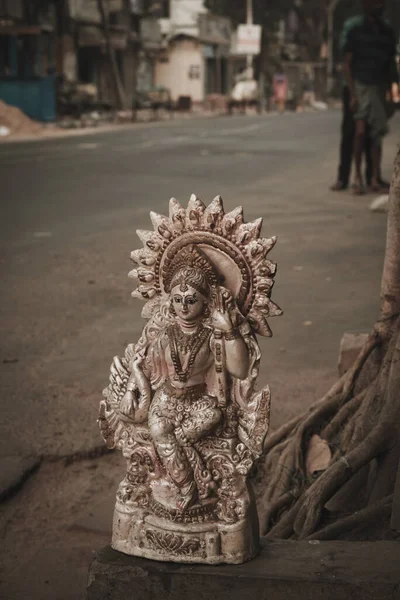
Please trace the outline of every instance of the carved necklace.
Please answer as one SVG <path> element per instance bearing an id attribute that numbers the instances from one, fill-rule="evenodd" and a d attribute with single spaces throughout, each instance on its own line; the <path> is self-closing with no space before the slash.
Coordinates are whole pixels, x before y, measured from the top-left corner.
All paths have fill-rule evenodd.
<path id="1" fill-rule="evenodd" d="M 184 332 L 176 323 L 173 327 L 174 329 L 174 334 L 177 344 L 178 350 L 185 354 L 190 352 L 193 346 L 197 336 L 204 328 L 202 325 L 198 326 L 193 332 L 189 333 Z"/>
<path id="2" fill-rule="evenodd" d="M 185 334 L 178 325 L 174 324 L 167 329 L 167 333 L 169 341 L 172 361 L 178 381 L 186 383 L 189 378 L 192 369 L 197 355 L 203 345 L 209 338 L 211 334 L 211 330 L 200 325 L 198 329 L 192 334 Z M 183 369 L 181 359 L 179 353 L 179 349 L 184 355 L 189 351 L 189 355 L 186 369 Z"/>

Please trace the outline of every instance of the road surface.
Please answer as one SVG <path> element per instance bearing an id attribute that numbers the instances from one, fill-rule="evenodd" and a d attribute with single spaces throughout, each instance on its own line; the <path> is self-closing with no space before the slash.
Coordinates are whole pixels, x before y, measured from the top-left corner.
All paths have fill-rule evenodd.
<path id="1" fill-rule="evenodd" d="M 279 262 L 273 298 L 284 310 L 284 316 L 270 322 L 275 337 L 261 342 L 263 352 L 262 383 L 270 382 L 273 400 L 272 427 L 279 424 L 318 398 L 335 379 L 339 342 L 344 331 L 368 331 L 378 313 L 379 289 L 385 238 L 385 215 L 369 212 L 370 196 L 359 197 L 327 191 L 335 176 L 340 114 L 336 111 L 275 116 L 219 117 L 141 125 L 108 133 L 0 146 L 1 214 L 0 220 L 2 289 L 0 315 L 2 329 L 0 358 L 2 407 L 0 453 L 35 454 L 49 457 L 85 452 L 101 444 L 96 424 L 98 402 L 107 383 L 112 356 L 122 353 L 126 343 L 136 341 L 143 323 L 140 317 L 141 303 L 129 297 L 134 283 L 127 278 L 130 251 L 140 245 L 134 230 L 150 227 L 149 210 L 166 213 L 171 195 L 186 203 L 193 191 L 207 203 L 221 193 L 227 210 L 243 204 L 247 221 L 263 216 L 265 236 L 278 235 L 278 243 L 271 257 Z M 396 137 L 393 133 L 386 143 L 384 173 L 389 178 Z M 399 118 L 393 124 L 394 133 L 399 130 Z"/>

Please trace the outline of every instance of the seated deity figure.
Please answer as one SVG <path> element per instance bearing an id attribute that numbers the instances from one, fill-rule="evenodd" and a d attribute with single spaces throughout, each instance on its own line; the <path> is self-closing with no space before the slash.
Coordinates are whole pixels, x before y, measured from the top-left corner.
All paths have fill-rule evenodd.
<path id="1" fill-rule="evenodd" d="M 139 394 L 144 398 L 150 398 L 151 388 L 155 389 L 148 412 L 148 425 L 158 456 L 177 491 L 175 507 L 184 510 L 196 500 L 201 501 L 213 494 L 215 487 L 211 475 L 194 447 L 196 442 L 215 431 L 222 424 L 223 415 L 219 404 L 226 405 L 226 398 L 221 404 L 213 389 L 207 386 L 207 378 L 215 367 L 214 353 L 216 336 L 223 339 L 225 348 L 225 365 L 227 374 L 239 379 L 245 379 L 248 373 L 249 351 L 238 329 L 238 314 L 231 293 L 217 285 L 217 277 L 208 261 L 193 246 L 179 256 L 167 286 L 170 295 L 167 301 L 168 309 L 172 319 L 160 332 L 155 347 L 140 365 L 135 357 L 131 375 L 121 409 L 127 416 L 131 412 L 134 400 L 133 391 L 139 387 Z M 160 376 L 157 365 L 161 366 L 163 383 L 159 388 L 156 381 Z M 155 352 L 157 357 L 157 364 L 153 361 Z M 137 377 L 140 368 L 143 372 Z"/>
<path id="2" fill-rule="evenodd" d="M 269 422 L 269 388 L 254 391 L 261 356 L 255 334 L 272 335 L 265 318 L 282 312 L 269 298 L 276 266 L 265 258 L 276 240 L 260 238 L 260 222 L 244 223 L 240 208 L 226 215 L 219 197 L 207 208 L 193 196 L 186 211 L 173 199 L 169 219 L 152 213 L 155 232 L 137 232 L 144 243 L 144 249 L 131 254 L 138 267 L 131 274 L 139 280 L 139 288 L 132 294 L 148 301 L 143 315 L 148 319 L 138 343 L 127 346 L 124 358 L 114 357 L 109 383 L 100 406 L 99 427 L 108 446 L 120 448 L 127 461 L 127 473 L 118 490 L 113 527 L 113 547 L 126 553 L 159 560 L 216 563 L 225 562 L 238 563 L 251 558 L 258 552 L 258 529 L 255 503 L 248 477 L 249 470 L 261 453 Z"/>

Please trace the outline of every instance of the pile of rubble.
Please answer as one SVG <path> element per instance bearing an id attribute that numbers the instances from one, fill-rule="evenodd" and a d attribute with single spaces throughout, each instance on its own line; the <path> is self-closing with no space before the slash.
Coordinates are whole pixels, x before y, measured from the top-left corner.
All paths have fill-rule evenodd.
<path id="1" fill-rule="evenodd" d="M 40 132 L 42 128 L 40 124 L 32 120 L 18 108 L 7 104 L 0 99 L 0 139 L 3 137 L 7 137 L 13 135 L 27 135 L 36 134 Z"/>

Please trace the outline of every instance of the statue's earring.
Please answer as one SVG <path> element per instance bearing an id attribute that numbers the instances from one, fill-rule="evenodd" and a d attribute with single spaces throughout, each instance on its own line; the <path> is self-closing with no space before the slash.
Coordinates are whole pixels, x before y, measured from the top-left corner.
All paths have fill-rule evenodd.
<path id="1" fill-rule="evenodd" d="M 207 318 L 210 317 L 210 309 L 207 303 L 205 303 L 203 307 L 203 316 Z"/>

